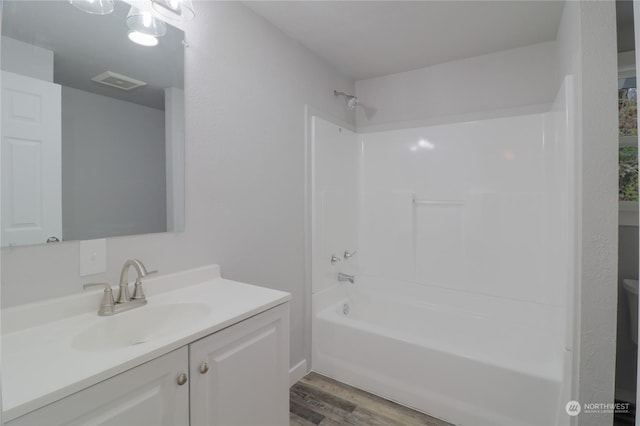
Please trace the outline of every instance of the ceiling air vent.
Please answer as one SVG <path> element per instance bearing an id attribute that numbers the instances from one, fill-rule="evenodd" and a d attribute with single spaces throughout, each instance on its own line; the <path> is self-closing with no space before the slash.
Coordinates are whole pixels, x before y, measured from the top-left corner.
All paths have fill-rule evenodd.
<path id="1" fill-rule="evenodd" d="M 90 79 L 93 81 L 110 86 L 115 87 L 122 90 L 128 91 L 147 84 L 147 83 L 138 80 L 116 73 L 110 71 L 106 71 Z"/>

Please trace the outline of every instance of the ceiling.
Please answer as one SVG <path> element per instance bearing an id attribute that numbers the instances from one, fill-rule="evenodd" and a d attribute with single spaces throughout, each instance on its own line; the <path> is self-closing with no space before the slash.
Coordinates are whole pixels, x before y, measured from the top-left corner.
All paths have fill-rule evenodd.
<path id="1" fill-rule="evenodd" d="M 555 39 L 564 5 L 563 1 L 532 1 L 522 0 L 500 1 L 404 1 L 388 0 L 384 1 L 245 1 L 244 4 L 351 78 L 358 80 L 386 75 Z M 158 108 L 163 108 L 162 88 L 172 86 L 182 87 L 183 69 L 175 64 L 182 64 L 182 32 L 172 27 L 156 48 L 146 48 L 135 45 L 126 38 L 125 19 L 129 6 L 117 1 L 115 13 L 107 16 L 92 16 L 75 9 L 65 1 L 4 1 L 2 34 L 55 51 L 55 79 L 58 83 Z M 89 79 L 107 69 L 147 82 L 147 86 L 127 92 L 97 85 Z M 618 0 L 618 23 L 626 28 L 632 27 L 631 1 Z M 633 37 L 624 37 L 628 41 L 625 50 L 633 49 Z M 618 39 L 622 49 L 624 40 Z"/>
<path id="2" fill-rule="evenodd" d="M 54 83 L 159 109 L 164 109 L 164 87 L 183 87 L 184 74 L 183 70 L 184 56 L 182 42 L 184 38 L 183 32 L 167 24 L 167 34 L 159 39 L 159 46 L 145 48 L 128 41 L 126 19 L 130 6 L 117 0 L 113 14 L 101 16 L 88 14 L 70 5 L 68 1 L 43 1 L 5 0 L 3 8 L 2 35 L 54 51 Z M 93 82 L 91 78 L 107 70 L 143 81 L 148 85 L 129 91 L 125 91 Z"/>
<path id="3" fill-rule="evenodd" d="M 344 74 L 356 80 L 371 78 L 431 66 L 437 64 L 542 42 L 555 40 L 564 5 L 564 1 L 528 1 L 524 0 L 502 1 L 389 1 L 244 1 L 246 5 L 287 34 L 327 61 Z"/>

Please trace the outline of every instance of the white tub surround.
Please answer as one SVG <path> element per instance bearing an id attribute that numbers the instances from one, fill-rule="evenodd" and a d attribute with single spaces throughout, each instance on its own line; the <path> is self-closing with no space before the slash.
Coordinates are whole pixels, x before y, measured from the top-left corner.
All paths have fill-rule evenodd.
<path id="1" fill-rule="evenodd" d="M 564 411 L 570 387 L 572 332 L 570 298 L 572 288 L 570 250 L 571 162 L 573 153 L 571 87 L 565 83 L 549 112 L 521 115 L 519 110 L 503 117 L 376 132 L 355 135 L 321 119 L 315 119 L 312 157 L 313 337 L 312 370 L 420 410 L 456 424 L 529 425 L 564 425 L 568 417 Z M 355 274 L 355 283 L 339 282 L 339 273 Z M 340 254 L 357 249 L 358 255 L 349 259 Z M 334 253 L 339 261 L 329 262 Z"/>
<path id="2" fill-rule="evenodd" d="M 217 264 L 165 276 L 160 276 L 143 280 L 148 302 L 146 306 L 109 317 L 100 317 L 96 314 L 103 291 L 98 291 L 2 310 L 2 393 L 3 421 L 7 422 L 177 349 L 289 301 L 292 297 L 288 293 L 222 279 Z M 144 318 L 144 310 L 151 311 L 182 304 L 199 307 L 193 314 L 193 319 L 154 337 L 148 341 L 98 350 L 78 345 L 78 337 L 85 331 L 117 317 L 125 321 L 128 314 L 135 314 L 131 318 Z"/>

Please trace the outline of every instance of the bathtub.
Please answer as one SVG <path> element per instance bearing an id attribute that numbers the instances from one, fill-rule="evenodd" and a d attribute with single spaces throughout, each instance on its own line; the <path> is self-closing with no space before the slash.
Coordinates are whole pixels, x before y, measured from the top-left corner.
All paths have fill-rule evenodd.
<path id="1" fill-rule="evenodd" d="M 313 341 L 312 369 L 320 373 L 458 425 L 548 426 L 557 424 L 562 386 L 564 351 L 561 328 L 564 318 L 559 308 L 460 292 L 437 287 L 403 283 L 388 284 L 369 277 L 359 277 L 355 285 L 339 285 L 313 297 Z"/>

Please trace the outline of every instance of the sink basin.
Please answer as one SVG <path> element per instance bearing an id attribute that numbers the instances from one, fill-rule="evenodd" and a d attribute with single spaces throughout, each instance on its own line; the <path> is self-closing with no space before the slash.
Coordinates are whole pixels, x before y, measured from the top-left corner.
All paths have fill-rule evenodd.
<path id="1" fill-rule="evenodd" d="M 77 350 L 90 352 L 114 350 L 144 343 L 174 333 L 190 326 L 209 315 L 211 311 L 210 307 L 201 303 L 178 303 L 162 305 L 148 305 L 129 311 L 106 317 L 100 317 L 98 321 L 76 335 L 70 345 Z"/>

